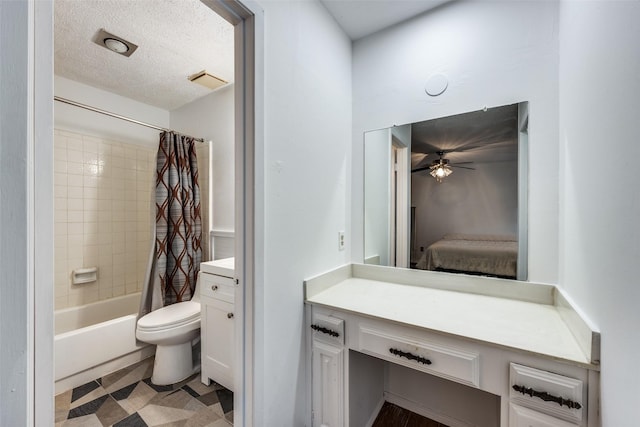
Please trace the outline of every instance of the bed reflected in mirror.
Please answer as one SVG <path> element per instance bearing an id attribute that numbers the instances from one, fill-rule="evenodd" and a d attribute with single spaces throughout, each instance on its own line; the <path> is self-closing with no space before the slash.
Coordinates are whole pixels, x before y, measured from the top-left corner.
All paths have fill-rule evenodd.
<path id="1" fill-rule="evenodd" d="M 527 280 L 527 203 L 528 103 L 519 103 L 372 131 L 365 133 L 364 196 L 364 245 L 365 263 L 407 268 L 523 280 Z"/>

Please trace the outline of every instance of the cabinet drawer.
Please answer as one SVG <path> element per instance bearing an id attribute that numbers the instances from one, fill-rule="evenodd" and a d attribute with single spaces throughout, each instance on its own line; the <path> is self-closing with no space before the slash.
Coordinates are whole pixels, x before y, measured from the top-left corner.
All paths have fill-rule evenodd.
<path id="1" fill-rule="evenodd" d="M 471 352 L 464 351 L 440 344 L 434 341 L 422 339 L 399 333 L 361 325 L 359 329 L 359 351 L 402 365 L 471 386 L 479 387 L 479 354 Z"/>
<path id="2" fill-rule="evenodd" d="M 576 425 L 542 413 L 516 405 L 510 404 L 509 427 L 576 427 Z"/>
<path id="3" fill-rule="evenodd" d="M 201 275 L 201 288 L 200 290 L 201 296 L 214 298 L 222 301 L 234 303 L 235 291 L 235 279 L 230 278 L 203 273 Z"/>
<path id="4" fill-rule="evenodd" d="M 585 404 L 582 381 L 553 373 L 517 364 L 511 362 L 510 369 L 510 398 L 512 402 L 577 424 L 581 423 Z"/>
<path id="5" fill-rule="evenodd" d="M 313 331 L 312 334 L 312 338 L 332 344 L 341 346 L 344 345 L 344 320 L 330 315 L 326 315 L 314 312 L 312 315 L 312 321 L 310 326 Z"/>

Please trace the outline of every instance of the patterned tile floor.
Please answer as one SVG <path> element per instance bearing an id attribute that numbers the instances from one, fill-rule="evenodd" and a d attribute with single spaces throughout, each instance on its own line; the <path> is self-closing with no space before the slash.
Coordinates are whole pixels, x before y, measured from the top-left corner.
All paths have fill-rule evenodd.
<path id="1" fill-rule="evenodd" d="M 227 427 L 233 424 L 233 393 L 213 381 L 209 387 L 201 383 L 199 373 L 182 382 L 168 386 L 157 386 L 152 384 L 150 380 L 153 364 L 153 357 L 131 366 L 55 396 L 55 427 L 109 427 Z"/>

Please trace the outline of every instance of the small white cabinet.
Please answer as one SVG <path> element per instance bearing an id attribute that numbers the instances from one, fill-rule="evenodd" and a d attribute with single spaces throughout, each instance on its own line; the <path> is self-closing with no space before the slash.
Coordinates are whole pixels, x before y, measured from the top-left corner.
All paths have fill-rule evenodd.
<path id="1" fill-rule="evenodd" d="M 233 384 L 235 333 L 234 306 L 235 284 L 233 265 L 233 258 L 213 261 L 201 263 L 201 284 L 200 288 L 201 300 L 201 338 L 202 344 L 201 377 L 202 383 L 209 384 L 211 379 L 233 392 Z"/>
<path id="2" fill-rule="evenodd" d="M 344 423 L 344 360 L 345 356 L 344 341 L 344 320 L 314 312 L 311 326 L 312 332 L 312 374 L 313 378 L 312 385 L 313 389 L 312 393 L 313 427 L 342 427 Z"/>
<path id="3" fill-rule="evenodd" d="M 510 420 L 509 427 L 576 427 L 582 423 L 586 394 L 583 389 L 583 382 L 580 380 L 527 366 L 510 363 Z"/>

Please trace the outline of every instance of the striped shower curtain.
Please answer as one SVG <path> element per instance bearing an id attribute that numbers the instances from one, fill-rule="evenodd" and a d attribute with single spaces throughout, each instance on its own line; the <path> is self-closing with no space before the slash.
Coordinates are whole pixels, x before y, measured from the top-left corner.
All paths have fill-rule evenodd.
<path id="1" fill-rule="evenodd" d="M 142 295 L 140 315 L 177 302 L 188 301 L 193 296 L 202 255 L 202 233 L 199 190 L 195 143 L 193 138 L 169 132 L 163 132 L 160 136 L 160 141 L 157 158 L 155 197 L 155 243 L 150 259 L 145 288 Z"/>

